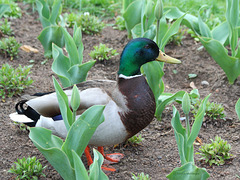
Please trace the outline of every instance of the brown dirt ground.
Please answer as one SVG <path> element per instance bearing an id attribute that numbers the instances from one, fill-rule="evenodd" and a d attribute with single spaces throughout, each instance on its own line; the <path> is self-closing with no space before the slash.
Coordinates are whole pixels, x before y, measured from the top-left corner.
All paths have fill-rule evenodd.
<path id="1" fill-rule="evenodd" d="M 217 135 L 228 141 L 232 148 L 233 158 L 224 165 L 210 167 L 199 162 L 200 156 L 195 154 L 195 161 L 198 167 L 205 167 L 211 176 L 210 179 L 220 179 L 233 180 L 240 176 L 240 125 L 233 107 L 240 96 L 240 78 L 232 85 L 229 84 L 223 71 L 208 54 L 204 49 L 196 50 L 202 45 L 187 35 L 183 40 L 181 46 L 170 44 L 166 46 L 166 53 L 182 60 L 182 64 L 178 65 L 165 65 L 165 73 L 164 77 L 165 87 L 165 92 L 170 92 L 174 93 L 180 90 L 191 91 L 190 82 L 194 82 L 203 98 L 211 92 L 210 101 L 217 102 L 223 104 L 226 114 L 226 121 L 213 121 L 209 123 L 201 129 L 199 136 L 204 143 L 208 143 Z M 164 112 L 162 122 L 155 120 L 145 129 L 141 133 L 144 139 L 140 146 L 127 146 L 121 143 L 117 148 L 109 147 L 105 152 L 120 152 L 125 154 L 124 158 L 120 163 L 113 165 L 118 171 L 108 177 L 114 179 L 124 180 L 131 179 L 132 173 L 138 173 L 143 172 L 147 174 L 154 180 L 166 179 L 166 175 L 170 173 L 174 168 L 180 166 L 180 161 L 172 127 L 170 123 L 172 116 L 172 106 L 168 106 Z M 21 19 L 11 19 L 12 27 L 14 31 L 16 39 L 23 45 L 30 45 L 40 51 L 38 54 L 28 53 L 20 50 L 19 57 L 12 61 L 8 58 L 0 56 L 1 64 L 8 63 L 15 67 L 19 65 L 30 65 L 29 60 L 36 60 L 33 64 L 31 77 L 34 81 L 31 88 L 26 89 L 24 93 L 29 94 L 37 92 L 45 92 L 53 90 L 52 75 L 51 66 L 52 60 L 48 60 L 43 66 L 41 62 L 45 60 L 43 53 L 43 49 L 37 38 L 42 29 L 37 13 L 32 14 L 30 10 L 25 10 Z M 42 179 L 62 179 L 59 175 L 41 154 L 33 144 L 28 136 L 28 132 L 22 131 L 10 121 L 8 115 L 14 111 L 14 106 L 22 97 L 9 98 L 5 103 L 0 103 L 1 107 L 0 118 L 0 135 L 1 139 L 0 148 L 0 179 L 13 179 L 12 174 L 6 173 L 16 159 L 31 156 L 35 156 L 40 159 L 43 166 L 48 165 L 44 172 L 47 177 Z M 104 29 L 101 35 L 93 36 L 83 35 L 83 43 L 85 47 L 84 54 L 84 58 L 87 62 L 90 58 L 88 54 L 93 48 L 93 46 L 100 43 L 104 43 L 120 52 L 128 41 L 126 31 L 118 31 L 109 26 Z M 115 79 L 119 61 L 119 56 L 103 64 L 97 62 L 88 75 L 88 79 Z M 194 73 L 198 75 L 196 79 L 188 79 L 188 73 Z M 209 82 L 209 86 L 202 86 L 201 83 L 204 79 Z M 195 152 L 200 147 L 195 145 Z M 177 74 L 173 74 L 173 70 L 177 70 Z"/>

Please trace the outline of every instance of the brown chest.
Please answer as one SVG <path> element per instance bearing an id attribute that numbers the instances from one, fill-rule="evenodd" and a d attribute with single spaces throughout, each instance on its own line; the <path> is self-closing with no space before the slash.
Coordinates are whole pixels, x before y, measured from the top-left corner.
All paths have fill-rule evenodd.
<path id="1" fill-rule="evenodd" d="M 129 79 L 119 78 L 118 84 L 119 90 L 126 98 L 127 103 L 126 104 L 129 110 L 128 112 L 120 113 L 119 113 L 122 121 L 126 128 L 128 132 L 130 137 L 134 135 L 143 129 L 153 120 L 156 107 L 155 101 L 153 93 L 148 84 L 144 76 L 139 76 Z"/>

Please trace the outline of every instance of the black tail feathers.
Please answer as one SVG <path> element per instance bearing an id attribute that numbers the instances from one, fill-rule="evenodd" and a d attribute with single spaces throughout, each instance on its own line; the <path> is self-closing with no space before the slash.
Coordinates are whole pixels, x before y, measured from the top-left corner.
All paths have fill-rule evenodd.
<path id="1" fill-rule="evenodd" d="M 19 114 L 23 114 L 34 121 L 35 122 L 25 123 L 25 124 L 30 127 L 34 127 L 39 119 L 40 117 L 40 115 L 32 108 L 26 104 L 27 100 L 21 100 L 23 101 L 19 101 L 16 105 L 15 108 L 17 113 Z M 24 107 L 25 106 L 27 107 Z"/>

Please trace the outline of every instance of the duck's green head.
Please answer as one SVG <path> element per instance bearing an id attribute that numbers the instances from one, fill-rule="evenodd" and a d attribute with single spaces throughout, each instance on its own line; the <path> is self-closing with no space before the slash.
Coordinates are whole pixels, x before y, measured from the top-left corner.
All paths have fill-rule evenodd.
<path id="1" fill-rule="evenodd" d="M 137 38 L 132 40 L 125 46 L 125 47 L 121 55 L 120 64 L 118 74 L 122 74 L 126 76 L 132 76 L 140 74 L 140 67 L 144 64 L 155 60 L 160 61 L 171 63 L 181 63 L 181 61 L 166 55 L 167 54 L 161 52 L 155 42 L 149 39 L 145 38 Z"/>

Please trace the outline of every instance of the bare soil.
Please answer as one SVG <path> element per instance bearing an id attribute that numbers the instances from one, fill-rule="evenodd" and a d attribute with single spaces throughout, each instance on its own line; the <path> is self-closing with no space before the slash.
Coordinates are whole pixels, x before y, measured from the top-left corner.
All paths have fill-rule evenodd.
<path id="1" fill-rule="evenodd" d="M 190 36 L 186 35 L 179 47 L 173 44 L 167 45 L 165 50 L 167 54 L 182 60 L 182 64 L 178 65 L 171 65 L 165 64 L 164 71 L 165 92 L 170 92 L 174 93 L 180 90 L 191 91 L 190 83 L 193 82 L 198 89 L 202 98 L 211 93 L 210 101 L 220 103 L 224 105 L 226 116 L 226 120 L 208 120 L 201 129 L 199 136 L 204 143 L 211 143 L 210 139 L 214 139 L 217 135 L 228 141 L 232 147 L 231 151 L 233 158 L 224 165 L 211 167 L 199 161 L 201 155 L 195 155 L 195 161 L 197 166 L 206 168 L 210 175 L 210 179 L 219 179 L 234 180 L 239 179 L 240 173 L 240 124 L 235 113 L 234 106 L 240 97 L 240 79 L 239 77 L 233 85 L 229 84 L 223 71 L 215 62 L 204 49 L 198 50 L 201 45 L 199 42 L 195 42 Z M 141 134 L 144 139 L 140 145 L 136 146 L 127 145 L 126 143 L 121 144 L 115 148 L 111 147 L 106 148 L 106 153 L 115 152 L 120 152 L 126 154 L 120 163 L 113 165 L 118 171 L 108 177 L 111 179 L 127 180 L 131 179 L 132 173 L 139 173 L 143 172 L 147 174 L 154 180 L 166 179 L 166 175 L 170 173 L 175 167 L 180 167 L 180 160 L 175 139 L 173 130 L 170 123 L 172 116 L 172 106 L 168 106 L 164 112 L 161 123 L 155 119 Z M 46 92 L 54 90 L 52 80 L 53 73 L 51 69 L 52 60 L 48 60 L 45 64 L 40 64 L 45 60 L 43 48 L 37 38 L 42 29 L 37 13 L 33 13 L 26 9 L 26 5 L 21 5 L 23 12 L 23 16 L 19 19 L 10 19 L 16 38 L 22 45 L 29 45 L 39 50 L 39 53 L 27 53 L 21 50 L 18 57 L 13 60 L 0 56 L 1 64 L 8 63 L 14 67 L 18 67 L 19 63 L 23 66 L 32 64 L 32 74 L 30 76 L 34 81 L 31 87 L 25 90 L 24 94 L 32 94 L 36 92 Z M 1 109 L 0 114 L 0 136 L 1 140 L 0 147 L 0 179 L 12 179 L 13 175 L 7 172 L 13 163 L 19 158 L 31 156 L 36 156 L 44 166 L 48 165 L 44 172 L 47 177 L 42 179 L 62 179 L 60 176 L 33 144 L 29 138 L 27 131 L 21 131 L 18 126 L 14 125 L 11 121 L 8 115 L 15 111 L 14 106 L 22 97 L 7 98 L 6 103 L 0 102 Z M 115 49 L 120 53 L 128 41 L 126 31 L 122 31 L 114 30 L 111 26 L 107 26 L 100 35 L 91 36 L 87 35 L 83 35 L 84 53 L 84 61 L 90 60 L 89 52 L 93 50 L 93 46 L 97 45 L 101 42 Z M 104 63 L 96 63 L 89 73 L 88 79 L 108 79 L 115 80 L 117 70 L 119 63 L 119 56 Z M 191 73 L 197 74 L 196 78 L 190 80 L 187 76 Z M 208 81 L 210 85 L 206 86 L 201 85 L 201 81 Z M 200 146 L 195 144 L 195 151 L 197 152 Z M 29 60 L 34 60 L 34 63 L 30 63 Z"/>

